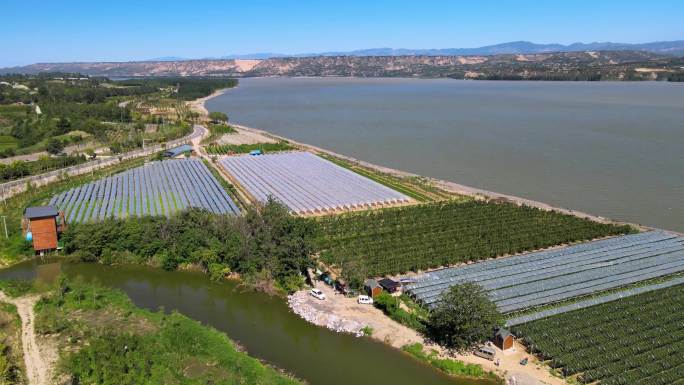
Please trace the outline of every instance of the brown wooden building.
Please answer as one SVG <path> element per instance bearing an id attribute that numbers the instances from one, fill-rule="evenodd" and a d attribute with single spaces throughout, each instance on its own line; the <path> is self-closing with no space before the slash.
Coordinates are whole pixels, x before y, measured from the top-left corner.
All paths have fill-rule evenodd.
<path id="1" fill-rule="evenodd" d="M 364 288 L 368 295 L 373 298 L 377 296 L 381 293 L 382 293 L 383 289 L 378 283 L 376 280 L 372 279 L 367 279 L 364 283 Z"/>
<path id="2" fill-rule="evenodd" d="M 514 337 L 508 330 L 502 328 L 497 330 L 494 337 L 494 342 L 497 347 L 502 350 L 505 350 L 513 347 Z"/>
<path id="3" fill-rule="evenodd" d="M 54 250 L 58 248 L 58 244 L 59 234 L 64 230 L 65 224 L 64 214 L 59 212 L 56 208 L 51 206 L 39 206 L 37 207 L 29 207 L 25 209 L 22 224 L 23 233 L 26 238 L 32 240 L 33 247 L 36 252 L 42 252 Z"/>

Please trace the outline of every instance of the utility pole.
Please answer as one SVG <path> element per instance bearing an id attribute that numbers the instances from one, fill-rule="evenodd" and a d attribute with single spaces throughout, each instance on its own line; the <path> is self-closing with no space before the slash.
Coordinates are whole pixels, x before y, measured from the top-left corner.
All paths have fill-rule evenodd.
<path id="1" fill-rule="evenodd" d="M 6 217 L 4 214 L 2 217 L 3 220 L 4 228 L 6 239 L 8 239 L 8 232 L 6 222 Z"/>

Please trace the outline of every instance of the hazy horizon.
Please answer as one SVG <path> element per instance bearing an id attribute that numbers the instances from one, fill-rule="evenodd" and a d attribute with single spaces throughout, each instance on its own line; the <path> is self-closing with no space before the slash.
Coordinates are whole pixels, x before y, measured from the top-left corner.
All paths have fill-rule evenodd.
<path id="1" fill-rule="evenodd" d="M 680 40 L 684 38 L 679 15 L 684 11 L 684 3 L 666 0 L 657 0 L 645 8 L 634 2 L 604 1 L 599 4 L 586 0 L 574 2 L 572 8 L 541 5 L 533 1 L 485 1 L 469 4 L 435 1 L 419 4 L 407 1 L 380 1 L 369 4 L 358 1 L 324 4 L 301 2 L 288 3 L 265 1 L 254 3 L 226 4 L 214 0 L 189 3 L 177 1 L 95 3 L 76 0 L 41 5 L 28 12 L 23 2 L 12 0 L 4 4 L 0 34 L 7 37 L 0 60 L 0 68 L 44 62 L 140 61 L 169 56 L 192 59 L 233 55 L 247 55 L 264 52 L 290 55 L 383 48 L 406 49 L 439 49 L 480 47 L 515 41 L 529 41 L 539 44 L 568 44 L 583 42 L 637 43 Z"/>

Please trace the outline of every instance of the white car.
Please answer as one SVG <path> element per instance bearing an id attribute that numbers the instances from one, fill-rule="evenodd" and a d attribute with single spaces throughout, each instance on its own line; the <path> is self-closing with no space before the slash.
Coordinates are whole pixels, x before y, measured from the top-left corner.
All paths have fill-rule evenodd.
<path id="1" fill-rule="evenodd" d="M 370 297 L 366 295 L 359 295 L 357 301 L 360 304 L 373 304 L 373 299 Z"/>
<path id="2" fill-rule="evenodd" d="M 326 298 L 325 294 L 320 290 L 315 288 L 314 288 L 310 290 L 310 295 L 320 300 L 325 300 Z"/>

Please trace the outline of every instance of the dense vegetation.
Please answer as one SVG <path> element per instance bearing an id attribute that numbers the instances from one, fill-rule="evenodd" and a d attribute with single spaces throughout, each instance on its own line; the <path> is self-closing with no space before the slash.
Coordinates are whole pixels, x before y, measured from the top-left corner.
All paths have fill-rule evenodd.
<path id="1" fill-rule="evenodd" d="M 427 328 L 427 333 L 433 340 L 450 349 L 461 352 L 465 352 L 485 342 L 492 337 L 496 329 L 504 324 L 504 319 L 493 302 L 489 300 L 485 291 L 475 284 L 469 283 L 451 286 L 442 296 L 441 301 L 431 311 L 428 317 Z"/>
<path id="2" fill-rule="evenodd" d="M 6 221 L 9 238 L 0 237 L 0 264 L 6 264 L 33 255 L 30 243 L 25 241 L 21 233 L 21 220 L 24 208 L 47 203 L 52 196 L 58 193 L 107 176 L 144 164 L 146 158 L 137 158 L 124 161 L 112 166 L 77 176 L 71 176 L 67 178 L 62 178 L 46 186 L 39 188 L 31 187 L 28 191 L 6 199 L 0 206 L 0 215 L 6 216 Z"/>
<path id="3" fill-rule="evenodd" d="M 260 150 L 264 153 L 272 152 L 287 151 L 292 150 L 295 148 L 286 141 L 282 141 L 275 143 L 262 143 L 248 144 L 234 145 L 230 144 L 226 145 L 210 145 L 205 148 L 209 154 L 237 154 L 248 153 L 254 150 Z"/>
<path id="4" fill-rule="evenodd" d="M 210 133 L 210 135 L 202 140 L 202 144 L 208 144 L 213 143 L 222 137 L 223 135 L 228 134 L 236 133 L 237 132 L 234 128 L 227 124 L 219 123 L 218 124 L 214 123 L 208 123 L 207 127 Z"/>
<path id="5" fill-rule="evenodd" d="M 374 298 L 374 306 L 383 311 L 383 313 L 393 320 L 413 329 L 421 333 L 427 332 L 426 326 L 429 314 L 427 310 L 421 307 L 406 296 L 397 297 L 383 291 L 382 293 Z"/>
<path id="6" fill-rule="evenodd" d="M 679 72 L 677 73 L 669 74 L 667 80 L 673 82 L 684 82 L 684 72 Z"/>
<path id="7" fill-rule="evenodd" d="M 20 320 L 15 306 L 4 303 L 0 303 L 0 384 L 4 385 L 23 384 L 24 382 L 21 364 L 22 355 L 20 337 Z"/>
<path id="8" fill-rule="evenodd" d="M 124 80 L 116 83 L 124 86 L 135 87 L 151 87 L 155 88 L 178 87 L 177 95 L 180 99 L 185 101 L 192 100 L 207 96 L 220 89 L 227 88 L 231 88 L 236 86 L 238 81 L 234 79 L 219 77 L 162 77 L 158 78 L 145 78 Z"/>
<path id="9" fill-rule="evenodd" d="M 71 143 L 74 135 L 64 136 L 74 131 L 90 135 L 105 141 L 109 128 L 102 122 L 132 122 L 131 110 L 119 107 L 116 102 L 116 97 L 134 96 L 158 91 L 149 87 L 115 87 L 106 79 L 81 77 L 64 74 L 43 74 L 35 76 L 8 75 L 0 77 L 0 81 L 11 82 L 13 86 L 0 86 L 0 105 L 5 104 L 0 110 L 0 129 L 4 135 L 8 135 L 17 139 L 17 146 L 5 149 L 1 155 L 11 156 L 15 153 L 27 153 L 44 149 L 48 139 L 58 137 L 67 144 Z M 22 103 L 26 105 L 6 105 L 11 103 Z"/>
<path id="10" fill-rule="evenodd" d="M 8 164 L 0 164 L 0 182 L 4 182 L 32 175 L 39 174 L 53 170 L 68 167 L 88 161 L 84 155 L 79 155 L 77 156 L 42 157 L 37 160 L 24 162 L 19 161 Z"/>
<path id="11" fill-rule="evenodd" d="M 220 279 L 230 272 L 237 272 L 265 289 L 271 289 L 272 280 L 282 289 L 290 291 L 300 288 L 304 280 L 301 273 L 312 264 L 314 225 L 310 222 L 290 215 L 285 207 L 272 200 L 261 206 L 247 208 L 245 216 L 218 215 L 195 209 L 185 211 L 170 217 L 147 217 L 123 220 L 110 219 L 96 224 L 72 224 L 64 235 L 65 251 L 86 260 L 108 263 L 121 262 L 150 264 L 172 270 L 182 265 L 193 265 L 201 267 L 214 279 Z"/>
<path id="12" fill-rule="evenodd" d="M 54 292 L 40 301 L 36 306 L 36 332 L 56 337 L 62 362 L 59 369 L 62 383 L 115 385 L 166 384 L 298 384 L 299 382 L 282 374 L 239 351 L 234 344 L 226 335 L 177 313 L 150 312 L 135 307 L 124 293 L 80 281 L 70 281 L 61 276 Z"/>
<path id="13" fill-rule="evenodd" d="M 216 124 L 225 123 L 223 124 L 228 123 L 229 119 L 227 114 L 222 112 L 217 111 L 213 111 L 208 113 L 208 116 L 211 121 Z"/>
<path id="14" fill-rule="evenodd" d="M 461 377 L 464 376 L 478 378 L 486 377 L 500 382 L 500 378 L 495 374 L 491 372 L 485 372 L 481 365 L 475 364 L 467 364 L 463 362 L 446 358 L 440 358 L 436 351 L 432 350 L 428 353 L 425 352 L 422 344 L 418 343 L 402 346 L 402 350 L 417 359 L 431 365 L 448 374 Z"/>
<path id="15" fill-rule="evenodd" d="M 49 140 L 59 140 L 62 146 L 81 143 L 87 140 L 89 145 L 111 149 L 114 153 L 141 147 L 144 139 L 148 143 L 165 141 L 177 138 L 190 132 L 190 123 L 196 119 L 196 115 L 187 109 L 184 101 L 206 96 L 220 88 L 232 87 L 237 84 L 236 80 L 224 78 L 143 78 L 116 82 L 105 78 L 94 78 L 71 74 L 48 73 L 37 75 L 10 75 L 0 76 L 0 96 L 0 158 L 46 150 Z"/>
<path id="16" fill-rule="evenodd" d="M 517 336 L 522 337 L 531 350 L 567 376 L 579 374 L 578 380 L 583 383 L 594 383 L 598 380 L 601 385 L 632 385 L 671 384 L 680 383 L 684 376 L 684 328 L 684 285 L 679 285 L 571 312 L 561 314 L 518 326 L 513 329 Z"/>
<path id="17" fill-rule="evenodd" d="M 347 276 L 376 276 L 420 270 L 488 258 L 561 244 L 633 231 L 631 227 L 603 224 L 561 213 L 507 203 L 489 203 L 473 201 L 464 203 L 452 202 L 434 203 L 324 217 L 314 220 L 322 227 L 317 243 L 323 261 L 341 267 Z"/>

